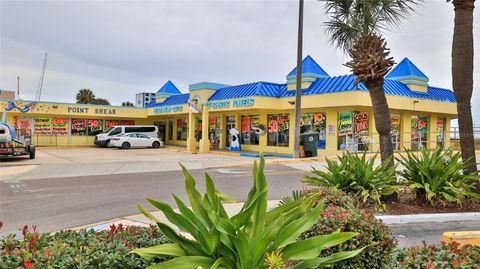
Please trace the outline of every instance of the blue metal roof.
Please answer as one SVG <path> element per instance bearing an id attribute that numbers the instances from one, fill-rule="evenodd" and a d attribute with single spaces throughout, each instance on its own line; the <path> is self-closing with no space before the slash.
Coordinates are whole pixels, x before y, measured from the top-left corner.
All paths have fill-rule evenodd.
<path id="1" fill-rule="evenodd" d="M 157 91 L 157 94 L 177 94 L 181 94 L 181 93 L 175 85 L 169 80 Z"/>
<path id="2" fill-rule="evenodd" d="M 265 82 L 254 82 L 256 83 L 251 83 L 233 86 L 230 86 L 219 89 L 209 98 L 209 101 L 218 100 L 230 99 L 254 96 L 260 96 L 277 97 L 282 87 L 286 87 L 285 84 L 280 84 Z"/>
<path id="3" fill-rule="evenodd" d="M 325 71 L 312 57 L 308 55 L 308 56 L 303 59 L 302 64 L 302 74 L 306 74 L 307 73 L 310 75 L 314 75 L 317 77 L 329 77 L 329 76 Z M 297 72 L 297 68 L 296 67 L 287 75 L 287 79 L 290 79 L 295 77 Z"/>
<path id="4" fill-rule="evenodd" d="M 181 94 L 173 95 L 167 98 L 164 102 L 160 103 L 156 103 L 156 101 L 153 101 L 146 106 L 147 107 L 157 107 L 162 106 L 181 105 L 186 104 L 190 96 L 189 92 L 185 94 Z"/>
<path id="5" fill-rule="evenodd" d="M 402 61 L 395 66 L 387 75 L 386 78 L 393 79 L 410 78 L 414 78 L 428 81 L 428 77 L 417 67 L 407 58 L 405 57 Z"/>

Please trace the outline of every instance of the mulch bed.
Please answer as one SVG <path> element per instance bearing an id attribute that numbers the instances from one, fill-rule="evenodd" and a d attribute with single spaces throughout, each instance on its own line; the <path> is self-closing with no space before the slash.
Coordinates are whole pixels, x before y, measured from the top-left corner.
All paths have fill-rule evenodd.
<path id="1" fill-rule="evenodd" d="M 386 202 L 386 211 L 382 212 L 376 212 L 376 214 L 385 215 L 394 215 L 417 214 L 422 214 L 445 213 L 473 212 L 480 212 L 480 202 L 464 202 L 461 207 L 454 204 L 444 205 L 436 205 L 426 204 L 421 202 L 415 201 L 405 201 L 403 202 Z"/>

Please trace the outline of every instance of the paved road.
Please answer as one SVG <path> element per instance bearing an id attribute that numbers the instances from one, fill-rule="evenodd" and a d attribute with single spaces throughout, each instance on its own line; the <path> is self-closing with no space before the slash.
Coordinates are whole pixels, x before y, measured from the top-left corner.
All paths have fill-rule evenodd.
<path id="1" fill-rule="evenodd" d="M 139 213 L 135 203 L 144 201 L 147 197 L 174 203 L 170 193 L 174 193 L 185 199 L 183 176 L 180 171 L 155 172 L 129 174 L 97 175 L 46 179 L 12 180 L 0 181 L 0 219 L 5 221 L 4 226 L 0 232 L 2 234 L 17 232 L 19 228 L 26 224 L 31 225 L 36 224 L 39 230 L 43 232 L 55 231 Z M 245 198 L 252 184 L 251 173 L 251 166 L 244 165 L 235 167 L 213 168 L 208 170 L 219 189 L 239 199 Z M 266 166 L 266 173 L 269 186 L 269 199 L 280 199 L 295 189 L 301 189 L 300 177 L 306 172 L 284 166 L 272 164 Z M 190 171 L 198 180 L 199 189 L 203 189 L 204 182 L 203 178 L 204 168 Z"/>

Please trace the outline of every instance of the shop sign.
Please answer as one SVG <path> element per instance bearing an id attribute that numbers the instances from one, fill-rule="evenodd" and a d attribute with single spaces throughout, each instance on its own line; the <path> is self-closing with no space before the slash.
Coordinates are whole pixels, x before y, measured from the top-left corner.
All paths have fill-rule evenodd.
<path id="1" fill-rule="evenodd" d="M 68 135 L 68 119 L 66 118 L 53 118 L 52 121 L 53 129 L 52 134 L 55 135 L 59 135 L 61 136 Z"/>
<path id="2" fill-rule="evenodd" d="M 339 113 L 339 123 L 338 132 L 339 136 L 343 136 L 348 135 L 353 133 L 353 113 L 351 112 L 343 112 Z"/>
<path id="3" fill-rule="evenodd" d="M 14 119 L 14 125 L 18 132 L 19 131 L 19 136 L 23 136 L 27 135 L 27 136 L 31 135 L 31 118 L 27 117 L 19 117 L 15 116 Z"/>
<path id="4" fill-rule="evenodd" d="M 423 116 L 422 116 L 418 118 L 418 128 L 419 132 L 427 132 L 427 117 Z"/>
<path id="5" fill-rule="evenodd" d="M 220 101 L 216 102 L 209 102 L 208 104 L 208 108 L 211 109 L 225 109 L 230 107 L 230 101 Z"/>
<path id="6" fill-rule="evenodd" d="M 391 133 L 392 133 L 396 134 L 400 132 L 400 115 L 391 115 Z"/>
<path id="7" fill-rule="evenodd" d="M 91 110 L 90 109 L 92 108 L 86 107 L 77 107 L 69 106 L 67 107 L 67 111 L 68 113 L 83 114 L 87 114 L 90 112 L 88 111 L 92 111 L 96 114 L 109 115 L 115 115 L 116 113 L 116 109 L 104 108 L 95 108 Z"/>
<path id="8" fill-rule="evenodd" d="M 249 98 L 247 99 L 233 100 L 233 107 L 246 107 L 253 106 L 255 100 L 253 98 Z"/>
<path id="9" fill-rule="evenodd" d="M 105 120 L 105 128 L 107 129 L 111 127 L 118 126 L 134 125 L 136 123 L 132 120 Z M 96 125 L 94 123 L 90 123 L 88 124 L 92 127 Z"/>
<path id="10" fill-rule="evenodd" d="M 243 116 L 241 119 L 241 123 L 242 133 L 248 133 L 250 130 L 251 125 L 250 120 L 250 116 Z"/>
<path id="11" fill-rule="evenodd" d="M 360 112 L 358 112 L 354 114 L 354 124 L 355 132 L 356 134 L 364 132 L 366 132 L 368 133 L 369 126 L 369 122 L 368 113 Z"/>
<path id="12" fill-rule="evenodd" d="M 180 112 L 184 111 L 183 110 L 183 106 L 161 106 L 163 107 L 158 107 L 154 108 L 154 113 L 158 114 L 163 113 Z"/>
<path id="13" fill-rule="evenodd" d="M 52 123 L 51 118 L 43 118 L 37 117 L 39 118 L 34 118 L 34 135 L 51 135 L 52 133 Z"/>

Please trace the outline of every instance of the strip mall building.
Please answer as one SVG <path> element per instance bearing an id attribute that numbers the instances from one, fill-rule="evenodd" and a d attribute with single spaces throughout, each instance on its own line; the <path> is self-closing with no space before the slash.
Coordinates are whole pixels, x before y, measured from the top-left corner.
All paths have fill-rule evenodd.
<path id="1" fill-rule="evenodd" d="M 232 86 L 223 84 L 203 82 L 189 85 L 189 93 L 181 93 L 170 80 L 156 93 L 156 99 L 144 108 L 73 104 L 49 102 L 34 102 L 18 100 L 0 100 L 0 112 L 7 111 L 7 121 L 26 134 L 32 134 L 34 144 L 42 146 L 94 145 L 94 135 L 107 128 L 117 125 L 159 125 L 159 136 L 168 144 L 185 146 L 188 151 L 207 152 L 212 149 L 223 149 L 229 146 L 228 133 L 231 128 L 236 128 L 240 133 L 242 151 L 264 152 L 288 155 L 293 154 L 294 114 L 294 103 L 296 72 L 295 68 L 286 76 L 286 83 L 257 82 Z M 302 132 L 319 132 L 318 154 L 332 154 L 344 150 L 378 150 L 379 137 L 376 132 L 370 97 L 364 84 L 355 85 L 355 76 L 349 75 L 331 77 L 309 55 L 302 62 L 302 119 L 300 124 Z M 432 148 L 440 144 L 448 147 L 450 142 L 450 120 L 457 115 L 454 93 L 446 89 L 430 86 L 428 77 L 406 57 L 387 75 L 384 87 L 391 112 L 392 138 L 396 149 Z"/>

